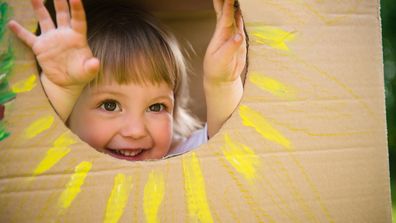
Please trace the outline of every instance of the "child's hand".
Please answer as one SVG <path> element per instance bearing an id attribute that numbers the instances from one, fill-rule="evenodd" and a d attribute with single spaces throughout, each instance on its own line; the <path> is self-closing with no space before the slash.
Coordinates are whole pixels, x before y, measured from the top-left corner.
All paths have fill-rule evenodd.
<path id="1" fill-rule="evenodd" d="M 206 84 L 217 84 L 228 83 L 236 81 L 240 81 L 240 76 L 243 71 L 246 64 L 246 41 L 242 16 L 239 8 L 235 11 L 234 6 L 235 0 L 213 0 L 215 11 L 216 11 L 217 21 L 215 32 L 208 47 L 204 60 L 204 76 Z"/>
<path id="2" fill-rule="evenodd" d="M 215 10 L 217 17 L 217 22 L 215 32 L 208 47 L 204 60 L 204 86 L 207 109 L 207 116 L 208 136 L 211 137 L 216 134 L 223 124 L 230 116 L 241 100 L 243 92 L 243 87 L 240 75 L 244 70 L 246 63 L 246 56 L 247 52 L 246 45 L 246 38 L 244 33 L 243 20 L 239 7 L 235 12 L 234 6 L 235 0 L 213 0 Z"/>
<path id="3" fill-rule="evenodd" d="M 65 122 L 77 99 L 85 85 L 93 79 L 99 70 L 99 61 L 94 57 L 88 45 L 86 36 L 87 28 L 85 14 L 81 0 L 70 0 L 71 12 L 70 16 L 68 4 L 66 0 L 54 0 L 56 12 L 56 27 L 43 3 L 43 0 L 31 0 L 33 8 L 39 22 L 42 35 L 36 36 L 14 21 L 10 21 L 8 25 L 11 30 L 27 45 L 32 49 L 43 72 L 41 76 L 42 83 L 47 95 L 55 109 Z"/>
<path id="4" fill-rule="evenodd" d="M 82 5 L 81 0 L 70 0 L 71 10 L 71 19 L 70 17 L 69 8 L 66 0 L 55 0 L 56 16 L 57 28 L 44 5 L 42 0 L 31 0 L 32 4 L 40 25 L 42 35 L 36 36 L 28 31 L 15 21 L 10 21 L 8 26 L 24 43 L 31 47 L 44 73 L 51 82 L 60 87 L 65 87 L 77 85 L 84 85 L 93 79 L 99 68 L 99 63 L 97 59 L 93 57 L 92 53 L 87 43 L 86 32 L 86 26 L 85 13 Z"/>

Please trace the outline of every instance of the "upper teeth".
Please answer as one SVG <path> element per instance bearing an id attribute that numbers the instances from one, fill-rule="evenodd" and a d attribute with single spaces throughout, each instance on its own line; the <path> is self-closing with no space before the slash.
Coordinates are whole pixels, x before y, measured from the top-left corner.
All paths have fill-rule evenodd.
<path id="1" fill-rule="evenodd" d="M 117 150 L 117 152 L 125 156 L 135 156 L 141 152 L 143 150 L 141 149 L 137 150 Z"/>

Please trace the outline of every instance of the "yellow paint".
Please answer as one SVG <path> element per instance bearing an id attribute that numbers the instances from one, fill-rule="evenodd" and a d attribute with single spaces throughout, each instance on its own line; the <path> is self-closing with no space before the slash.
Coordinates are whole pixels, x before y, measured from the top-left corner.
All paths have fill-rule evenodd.
<path id="1" fill-rule="evenodd" d="M 104 223 L 114 223 L 118 222 L 121 217 L 123 213 L 128 200 L 129 194 L 132 187 L 132 179 L 133 178 L 129 177 L 128 178 L 123 174 L 120 173 L 115 176 L 113 189 L 112 190 L 109 200 L 108 200 L 106 209 Z"/>
<path id="2" fill-rule="evenodd" d="M 296 35 L 295 32 L 289 32 L 284 30 L 280 28 L 270 26 L 260 25 L 252 25 L 251 29 L 250 34 L 253 38 L 253 39 L 256 43 L 266 45 L 275 49 L 285 51 L 291 51 L 286 43 L 291 41 L 294 40 Z M 249 23 L 248 26 L 250 26 Z"/>
<path id="3" fill-rule="evenodd" d="M 259 165 L 260 161 L 259 157 L 248 147 L 242 144 L 237 143 L 231 140 L 228 134 L 225 134 L 225 144 L 222 148 L 223 153 L 229 163 L 240 173 L 248 180 L 253 180 L 256 176 L 257 170 L 256 172 L 256 167 Z"/>
<path id="4" fill-rule="evenodd" d="M 52 147 L 48 150 L 46 155 L 44 159 L 40 162 L 33 172 L 33 176 L 36 176 L 41 174 L 53 167 L 61 159 L 71 151 L 72 150 L 68 147 L 71 145 L 75 143 L 77 142 L 73 139 L 73 138 L 70 132 L 69 131 L 64 133 L 56 139 Z"/>
<path id="5" fill-rule="evenodd" d="M 257 86 L 263 90 L 264 90 L 270 93 L 275 96 L 279 97 L 283 99 L 295 99 L 295 91 L 290 87 L 289 87 L 282 83 L 274 79 L 267 77 L 264 75 L 257 72 L 250 72 L 248 76 L 250 81 Z"/>
<path id="6" fill-rule="evenodd" d="M 164 195 L 164 182 L 163 175 L 154 172 L 150 172 L 149 178 L 145 186 L 144 191 L 144 201 L 143 203 L 144 211 L 146 218 L 146 222 L 150 223 L 154 223 L 159 222 L 158 219 L 158 211 L 163 199 Z"/>
<path id="7" fill-rule="evenodd" d="M 265 138 L 282 146 L 288 150 L 292 150 L 291 142 L 285 137 L 277 130 L 273 127 L 271 125 L 261 114 L 255 111 L 247 106 L 243 105 L 242 104 L 239 108 L 239 113 L 243 123 L 245 126 L 252 127 Z"/>
<path id="8" fill-rule="evenodd" d="M 197 158 L 195 153 L 191 153 L 191 155 L 184 157 L 182 161 L 183 163 L 183 170 L 185 181 L 185 188 L 186 194 L 185 196 L 187 201 L 189 214 L 191 218 L 192 222 L 213 222 L 211 212 L 208 205 L 205 187 L 205 182 L 201 170 L 198 158 Z"/>
<path id="9" fill-rule="evenodd" d="M 58 204 L 59 208 L 61 209 L 61 213 L 68 209 L 73 201 L 80 192 L 81 191 L 81 187 L 84 183 L 86 177 L 89 171 L 91 170 L 92 164 L 91 162 L 83 161 L 77 166 L 75 168 L 74 174 L 71 176 L 69 181 L 66 186 L 66 188 L 62 193 L 59 199 Z"/>
<path id="10" fill-rule="evenodd" d="M 33 89 L 37 84 L 36 75 L 32 74 L 26 79 L 20 81 L 14 84 L 11 88 L 14 93 L 20 93 L 29 91 Z"/>
<path id="11" fill-rule="evenodd" d="M 29 139 L 33 138 L 42 132 L 50 128 L 54 121 L 54 117 L 50 115 L 42 117 L 35 121 L 31 124 L 25 129 L 24 134 L 27 139 Z"/>

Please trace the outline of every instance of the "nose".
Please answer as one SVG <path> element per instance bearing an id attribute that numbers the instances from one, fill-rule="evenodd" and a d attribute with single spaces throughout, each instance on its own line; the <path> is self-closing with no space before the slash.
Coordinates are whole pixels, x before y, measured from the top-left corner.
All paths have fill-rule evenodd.
<path id="1" fill-rule="evenodd" d="M 123 120 L 122 127 L 120 131 L 120 134 L 125 137 L 130 137 L 136 139 L 142 138 L 146 136 L 147 134 L 146 122 L 143 117 L 136 115 L 130 115 L 125 119 Z"/>

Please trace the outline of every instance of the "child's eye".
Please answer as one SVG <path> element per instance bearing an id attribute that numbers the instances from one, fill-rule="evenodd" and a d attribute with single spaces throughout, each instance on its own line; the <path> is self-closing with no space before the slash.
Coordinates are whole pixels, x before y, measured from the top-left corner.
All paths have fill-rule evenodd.
<path id="1" fill-rule="evenodd" d="M 111 100 L 107 100 L 109 101 L 104 101 L 100 106 L 100 108 L 106 111 L 112 112 L 115 111 L 120 111 L 120 107 L 117 101 Z"/>
<path id="2" fill-rule="evenodd" d="M 157 104 L 150 105 L 148 109 L 147 110 L 147 111 L 152 112 L 159 112 L 163 111 L 166 107 L 164 104 L 160 103 L 155 103 Z"/>

